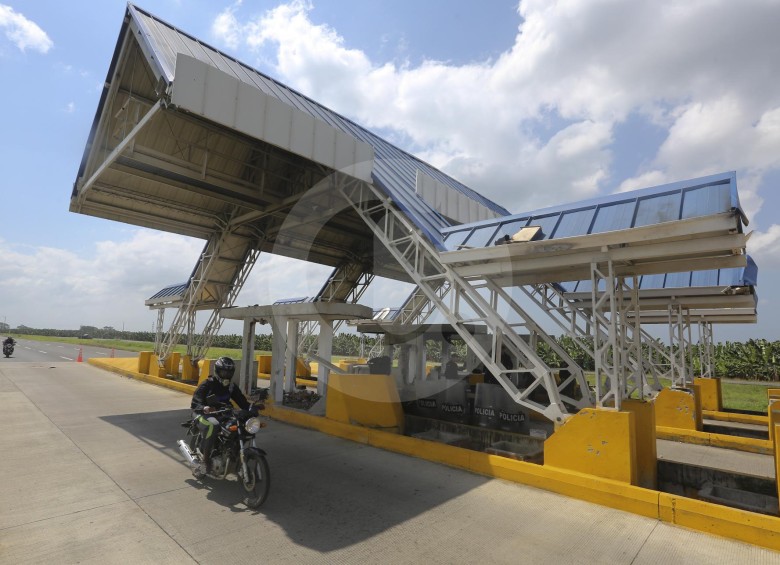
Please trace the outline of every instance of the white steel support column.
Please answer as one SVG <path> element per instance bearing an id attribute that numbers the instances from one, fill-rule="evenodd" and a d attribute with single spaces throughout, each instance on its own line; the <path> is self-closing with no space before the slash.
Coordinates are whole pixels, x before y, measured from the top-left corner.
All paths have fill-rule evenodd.
<path id="1" fill-rule="evenodd" d="M 687 367 L 687 358 L 685 333 L 685 327 L 682 309 L 678 302 L 671 302 L 668 307 L 669 319 L 671 369 L 672 387 L 685 388 L 688 382 Z"/>
<path id="2" fill-rule="evenodd" d="M 593 306 L 593 330 L 596 396 L 596 402 L 599 407 L 611 406 L 620 411 L 623 391 L 625 387 L 622 368 L 622 349 L 619 345 L 618 334 L 618 312 L 615 280 L 612 262 L 608 261 L 605 269 L 600 268 L 598 262 L 591 263 L 592 302 Z M 603 285 L 603 291 L 598 289 Z"/>
<path id="3" fill-rule="evenodd" d="M 277 404 L 282 405 L 284 396 L 284 376 L 285 354 L 287 335 L 287 322 L 286 318 L 274 316 L 271 320 L 272 328 L 272 348 L 271 371 L 271 380 L 270 387 L 272 396 Z"/>
<path id="4" fill-rule="evenodd" d="M 332 363 L 332 346 L 334 331 L 333 326 L 333 322 L 329 320 L 321 320 L 319 324 L 318 349 L 318 356 Z M 330 369 L 323 363 L 318 363 L 317 386 L 317 391 L 320 396 L 326 395 Z"/>
<path id="5" fill-rule="evenodd" d="M 155 343 L 154 350 L 158 352 L 163 338 L 163 332 L 165 312 L 165 308 L 161 308 L 158 310 L 157 319 L 155 337 Z"/>
<path id="6" fill-rule="evenodd" d="M 624 397 L 628 398 L 636 393 L 640 399 L 644 399 L 645 394 L 650 392 L 647 387 L 642 360 L 642 354 L 638 286 L 638 277 L 634 276 L 630 280 L 630 284 L 627 283 L 627 279 L 622 277 L 617 279 L 617 294 L 619 313 L 619 338 L 621 350 L 621 361 L 625 382 Z"/>
<path id="7" fill-rule="evenodd" d="M 287 338 L 285 352 L 285 365 L 284 392 L 295 392 L 296 386 L 297 358 L 297 349 L 299 321 L 296 319 L 287 319 Z"/>
<path id="8" fill-rule="evenodd" d="M 553 322 L 587 354 L 594 360 L 595 357 L 592 335 L 594 326 L 591 302 L 568 300 L 557 284 L 545 283 L 518 287 L 533 302 L 550 317 Z M 627 333 L 627 340 L 633 344 L 626 353 L 625 363 L 629 365 L 631 373 L 641 371 L 645 379 L 645 393 L 650 394 L 661 389 L 659 374 L 664 375 L 669 373 L 670 360 L 665 348 L 637 324 L 632 320 L 623 328 Z M 659 357 L 665 368 L 660 370 Z M 634 306 L 631 311 L 638 312 L 638 308 Z M 607 340 L 609 336 L 603 335 L 602 339 Z M 631 296 L 631 301 L 639 298 Z M 635 344 L 638 337 L 639 345 Z"/>
<path id="9" fill-rule="evenodd" d="M 714 355 L 713 348 L 714 350 L 712 323 L 702 319 L 699 322 L 699 359 L 701 370 L 700 377 L 710 378 L 714 377 L 713 361 Z"/>
<path id="10" fill-rule="evenodd" d="M 239 382 L 239 387 L 246 396 L 257 384 L 257 375 L 254 370 L 255 363 L 254 362 L 255 357 L 254 350 L 256 321 L 249 319 L 245 319 L 243 325 L 242 356 L 241 372 Z"/>

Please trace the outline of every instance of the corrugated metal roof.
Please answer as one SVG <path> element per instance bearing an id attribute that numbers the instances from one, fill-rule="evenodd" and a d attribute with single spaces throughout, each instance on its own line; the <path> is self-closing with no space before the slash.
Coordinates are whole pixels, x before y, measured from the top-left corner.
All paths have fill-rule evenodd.
<path id="1" fill-rule="evenodd" d="M 447 250 L 457 250 L 460 246 L 481 247 L 491 245 L 498 239 L 506 235 L 510 236 L 525 226 L 541 226 L 540 239 L 555 239 L 613 231 L 738 210 L 744 224 L 749 223 L 740 206 L 734 171 L 718 174 L 649 188 L 530 212 L 509 215 L 501 218 L 442 229 Z"/>
<path id="2" fill-rule="evenodd" d="M 204 62 L 291 105 L 372 146 L 375 152 L 375 164 L 372 176 L 374 184 L 385 191 L 410 219 L 436 243 L 441 243 L 440 230 L 449 226 L 447 220 L 415 194 L 416 173 L 418 169 L 501 215 L 509 214 L 507 210 L 430 165 L 384 140 L 361 126 L 273 79 L 191 36 L 130 3 L 128 13 L 136 22 L 142 33 L 139 39 L 150 51 L 160 77 L 170 83 L 174 80 L 176 55 L 180 52 Z"/>

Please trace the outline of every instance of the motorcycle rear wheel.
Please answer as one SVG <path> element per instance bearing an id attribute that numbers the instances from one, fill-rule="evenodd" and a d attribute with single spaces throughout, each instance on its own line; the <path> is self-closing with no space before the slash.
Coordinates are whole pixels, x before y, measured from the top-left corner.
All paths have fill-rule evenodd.
<path id="1" fill-rule="evenodd" d="M 267 461 L 264 456 L 256 454 L 249 454 L 246 462 L 247 472 L 247 476 L 240 477 L 242 487 L 248 496 L 244 500 L 245 504 L 250 508 L 254 509 L 259 507 L 264 503 L 268 496 L 270 488 L 270 469 Z"/>

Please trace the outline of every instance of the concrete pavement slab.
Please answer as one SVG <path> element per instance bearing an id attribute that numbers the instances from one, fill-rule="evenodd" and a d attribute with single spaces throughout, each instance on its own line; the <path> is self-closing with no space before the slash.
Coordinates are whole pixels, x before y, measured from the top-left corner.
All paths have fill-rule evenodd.
<path id="1" fill-rule="evenodd" d="M 54 370 L 29 367 L 0 372 L 14 386 L 2 385 L 27 399 L 31 418 L 47 427 L 55 442 L 70 442 L 81 453 L 82 462 L 51 461 L 48 474 L 37 477 L 41 491 L 58 494 L 52 487 L 68 489 L 91 464 L 95 486 L 101 472 L 122 499 L 88 508 L 61 508 L 61 515 L 48 512 L 49 499 L 28 498 L 28 516 L 0 528 L 0 563 L 16 563 L 29 554 L 29 562 L 112 562 L 111 546 L 120 547 L 122 562 L 179 563 L 191 558 L 200 563 L 251 562 L 290 563 L 474 563 L 630 563 L 634 562 L 725 563 L 743 562 L 780 563 L 780 553 L 666 525 L 655 520 L 386 451 L 273 421 L 258 436 L 259 444 L 268 451 L 272 475 L 271 494 L 266 504 L 256 512 L 244 507 L 236 482 L 195 481 L 177 453 L 175 442 L 184 432 L 178 425 L 190 404 L 187 396 L 74 363 Z M 17 495 L 10 490 L 26 483 L 19 473 L 3 473 L 10 487 L 0 492 L 0 515 L 6 517 L 7 502 Z M 25 428 L 24 420 L 12 420 L 9 436 Z M 30 435 L 31 440 L 42 442 L 40 435 Z"/>
<path id="2" fill-rule="evenodd" d="M 131 501 L 126 501 L 44 520 L 36 521 L 12 528 L 0 529 L 0 562 L 18 564 L 41 563 L 150 564 L 188 564 L 196 562 L 177 543 L 159 529 L 156 524 Z"/>

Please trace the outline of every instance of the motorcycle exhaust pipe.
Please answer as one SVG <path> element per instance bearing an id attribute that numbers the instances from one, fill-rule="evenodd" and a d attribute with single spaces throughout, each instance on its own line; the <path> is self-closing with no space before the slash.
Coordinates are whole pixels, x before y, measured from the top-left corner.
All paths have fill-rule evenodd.
<path id="1" fill-rule="evenodd" d="M 183 440 L 178 440 L 178 444 L 180 452 L 188 462 L 193 467 L 196 463 L 194 456 L 186 442 Z"/>

